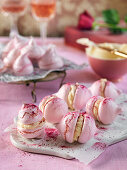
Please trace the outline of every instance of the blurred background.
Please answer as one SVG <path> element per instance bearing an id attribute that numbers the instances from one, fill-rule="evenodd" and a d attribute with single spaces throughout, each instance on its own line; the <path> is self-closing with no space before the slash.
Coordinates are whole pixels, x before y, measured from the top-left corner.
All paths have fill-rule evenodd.
<path id="1" fill-rule="evenodd" d="M 54 19 L 50 21 L 48 28 L 48 36 L 63 36 L 65 27 L 71 25 L 76 26 L 78 21 L 79 14 L 81 13 L 86 9 L 92 16 L 96 17 L 100 17 L 101 15 L 102 10 L 110 8 L 114 8 L 117 9 L 120 15 L 121 19 L 127 14 L 127 1 L 125 0 L 57 0 L 57 2 L 56 15 Z M 18 29 L 20 34 L 23 35 L 27 36 L 31 35 L 35 36 L 39 36 L 39 25 L 37 21 L 33 19 L 30 8 L 30 6 L 28 6 L 26 11 L 24 15 L 18 18 Z M 9 16 L 4 16 L 1 12 L 0 15 L 0 36 L 5 36 L 9 35 L 11 24 L 11 20 Z"/>

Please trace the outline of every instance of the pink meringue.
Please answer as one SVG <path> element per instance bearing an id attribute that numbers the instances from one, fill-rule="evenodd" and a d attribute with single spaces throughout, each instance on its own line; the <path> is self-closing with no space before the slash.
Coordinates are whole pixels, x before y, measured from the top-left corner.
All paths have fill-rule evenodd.
<path id="1" fill-rule="evenodd" d="M 16 46 L 15 44 L 15 48 L 11 49 L 10 52 L 9 51 L 7 55 L 3 60 L 3 64 L 4 62 L 5 67 L 11 67 L 16 59 L 20 54 L 20 48 L 24 45 L 20 43 L 19 42 Z"/>
<path id="2" fill-rule="evenodd" d="M 33 73 L 34 69 L 34 68 L 31 61 L 30 60 L 27 56 L 27 54 L 23 54 L 25 55 L 20 55 L 15 61 L 13 65 L 13 70 L 15 74 L 20 76 L 24 75 L 28 75 Z"/>
<path id="3" fill-rule="evenodd" d="M 111 82 L 106 79 L 101 79 L 93 83 L 91 87 L 89 89 L 94 97 L 95 96 L 109 97 L 113 99 L 116 99 L 121 93 L 121 91 Z"/>
<path id="4" fill-rule="evenodd" d="M 100 96 L 94 96 L 90 99 L 89 100 L 86 105 L 86 110 L 87 114 L 88 114 L 94 117 L 95 119 L 104 124 L 111 124 L 114 120 L 117 115 L 122 111 L 120 107 L 110 98 L 104 98 Z"/>
<path id="5" fill-rule="evenodd" d="M 2 73 L 6 72 L 8 68 L 6 67 L 5 66 L 2 59 L 0 59 L 0 73 Z"/>
<path id="6" fill-rule="evenodd" d="M 47 97 L 43 98 L 39 105 L 39 109 L 43 112 L 43 115 L 47 122 L 54 123 L 59 123 L 62 118 L 68 111 L 68 107 L 65 101 L 53 95 L 49 96 L 45 96 Z"/>
<path id="7" fill-rule="evenodd" d="M 18 43 L 18 41 L 16 37 L 12 39 L 6 44 L 6 45 L 2 52 L 2 57 L 3 59 L 7 56 L 11 49 L 12 50 L 14 48 L 16 43 Z"/>
<path id="8" fill-rule="evenodd" d="M 15 48 L 21 48 L 26 45 L 26 41 L 23 40 L 17 36 L 16 36 L 10 40 L 6 45 L 2 52 L 2 56 L 3 60 L 6 56 L 7 58 L 7 56 L 10 52 L 12 50 Z"/>
<path id="9" fill-rule="evenodd" d="M 43 117 L 43 114 L 36 105 L 32 104 L 23 104 L 19 112 L 18 117 L 17 126 L 17 130 L 19 134 L 26 138 L 35 138 L 42 134 L 43 127 L 45 120 Z"/>
<path id="10" fill-rule="evenodd" d="M 36 60 L 41 59 L 45 52 L 44 49 L 43 49 L 39 46 L 37 45 L 33 38 L 31 38 L 28 43 L 21 51 L 22 54 L 27 53 L 28 54 L 28 58 L 33 59 L 38 59 Z"/>
<path id="11" fill-rule="evenodd" d="M 88 88 L 83 85 L 81 85 L 77 83 L 73 84 L 69 83 L 65 84 L 59 89 L 60 90 L 56 93 L 56 97 L 57 96 L 62 99 L 65 100 L 68 105 L 68 107 L 72 110 L 80 110 L 84 109 L 85 106 L 88 100 L 91 96 L 91 93 Z"/>
<path id="12" fill-rule="evenodd" d="M 78 112 L 74 111 L 76 112 L 70 112 L 64 116 L 60 123 L 57 125 L 56 126 L 60 132 L 64 140 L 70 143 L 77 141 L 80 143 L 85 143 L 93 137 L 97 130 L 94 119 L 89 115 L 85 114 L 87 113 L 82 113 Z"/>
<path id="13" fill-rule="evenodd" d="M 63 58 L 60 58 L 57 54 L 54 46 L 49 46 L 42 58 L 38 61 L 39 68 L 42 69 L 55 69 L 63 67 L 64 63 L 62 59 Z"/>

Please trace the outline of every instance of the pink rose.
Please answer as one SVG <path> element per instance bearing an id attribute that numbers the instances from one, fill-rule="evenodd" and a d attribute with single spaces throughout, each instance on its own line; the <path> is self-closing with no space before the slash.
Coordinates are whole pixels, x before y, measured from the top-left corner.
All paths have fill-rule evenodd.
<path id="1" fill-rule="evenodd" d="M 81 14 L 80 14 L 79 18 L 78 27 L 79 29 L 90 30 L 92 29 L 92 25 L 94 21 L 94 18 L 86 11 L 84 12 Z"/>

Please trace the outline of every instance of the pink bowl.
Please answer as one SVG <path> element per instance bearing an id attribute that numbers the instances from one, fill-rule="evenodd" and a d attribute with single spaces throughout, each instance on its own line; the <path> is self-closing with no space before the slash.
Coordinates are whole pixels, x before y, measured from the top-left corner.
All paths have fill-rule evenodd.
<path id="1" fill-rule="evenodd" d="M 89 55 L 88 59 L 90 64 L 92 68 L 96 73 L 97 74 L 103 78 L 106 78 L 110 80 L 116 80 L 120 78 L 126 73 L 127 73 L 127 59 L 121 59 L 113 60 L 103 59 L 91 57 Z"/>

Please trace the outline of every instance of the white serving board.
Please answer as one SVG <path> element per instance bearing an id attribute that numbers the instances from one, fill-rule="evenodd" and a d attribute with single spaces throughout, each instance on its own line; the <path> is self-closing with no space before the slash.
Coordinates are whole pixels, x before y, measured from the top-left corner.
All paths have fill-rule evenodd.
<path id="1" fill-rule="evenodd" d="M 29 152 L 43 154 L 55 156 L 67 159 L 73 159 L 73 157 L 69 156 L 69 154 L 64 153 L 62 149 L 62 148 L 58 150 L 57 145 L 56 147 L 51 145 L 52 146 L 46 146 L 42 144 L 41 145 L 41 146 L 35 144 L 34 141 L 30 141 L 34 144 L 32 145 L 27 145 L 29 142 L 26 144 L 23 143 L 22 138 L 23 137 L 19 137 L 21 136 L 15 134 L 11 134 L 10 137 L 11 143 L 17 148 L 24 151 Z"/>

